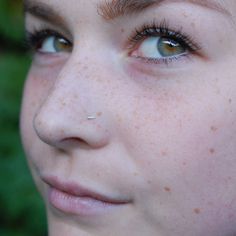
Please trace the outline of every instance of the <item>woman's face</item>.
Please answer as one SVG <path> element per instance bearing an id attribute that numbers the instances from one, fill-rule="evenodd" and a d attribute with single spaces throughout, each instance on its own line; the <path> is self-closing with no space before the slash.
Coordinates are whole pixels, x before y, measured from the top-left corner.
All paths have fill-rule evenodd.
<path id="1" fill-rule="evenodd" d="M 28 39 L 35 52 L 25 87 L 21 119 L 21 129 L 23 142 L 34 178 L 46 204 L 49 223 L 49 236 L 64 235 L 101 235 L 200 236 L 232 236 L 236 234 L 236 69 L 236 2 L 232 0 L 222 1 L 118 0 L 114 1 L 92 0 L 28 0 L 25 4 Z"/>

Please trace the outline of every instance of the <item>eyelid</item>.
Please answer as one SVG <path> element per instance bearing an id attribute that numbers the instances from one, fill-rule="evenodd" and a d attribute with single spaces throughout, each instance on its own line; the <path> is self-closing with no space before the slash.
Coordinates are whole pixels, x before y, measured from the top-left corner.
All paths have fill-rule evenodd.
<path id="1" fill-rule="evenodd" d="M 46 9 L 41 8 L 41 3 L 40 6 L 27 8 L 25 12 L 25 27 L 28 28 L 33 28 L 34 31 L 34 27 L 36 24 L 36 29 L 40 30 L 41 29 L 51 29 L 65 36 L 72 41 L 73 37 L 71 29 L 67 23 L 64 18 L 57 14 L 53 14 L 56 12 L 51 12 Z"/>

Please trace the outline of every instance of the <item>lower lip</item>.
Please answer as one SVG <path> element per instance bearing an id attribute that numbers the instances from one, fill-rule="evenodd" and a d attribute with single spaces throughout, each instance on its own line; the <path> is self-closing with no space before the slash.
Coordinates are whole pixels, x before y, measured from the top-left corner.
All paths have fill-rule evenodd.
<path id="1" fill-rule="evenodd" d="M 61 211 L 66 213 L 73 214 L 81 216 L 87 216 L 100 215 L 105 213 L 112 209 L 113 209 L 125 204 L 118 204 L 114 203 L 106 202 L 90 197 L 81 197 L 72 195 L 68 193 L 66 193 L 54 188 L 50 188 L 49 193 L 49 201 L 52 206 Z"/>

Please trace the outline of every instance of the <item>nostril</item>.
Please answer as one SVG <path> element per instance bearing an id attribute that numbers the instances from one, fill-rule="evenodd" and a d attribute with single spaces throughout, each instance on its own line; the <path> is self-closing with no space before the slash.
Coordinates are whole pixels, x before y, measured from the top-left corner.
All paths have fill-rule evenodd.
<path id="1" fill-rule="evenodd" d="M 90 144 L 83 139 L 82 138 L 74 137 L 69 137 L 71 138 L 66 138 L 61 140 L 60 143 L 60 147 L 64 149 L 66 149 L 70 148 L 71 149 L 80 147 L 79 148 L 87 149 L 90 145 Z"/>
<path id="2" fill-rule="evenodd" d="M 60 141 L 60 146 L 68 147 L 73 148 L 79 147 L 85 149 L 91 149 L 91 148 L 95 149 L 99 149 L 103 147 L 108 144 L 107 139 L 108 138 L 103 139 L 99 138 L 100 139 L 84 138 L 84 139 L 76 137 L 69 137 L 71 138 L 66 138 Z"/>

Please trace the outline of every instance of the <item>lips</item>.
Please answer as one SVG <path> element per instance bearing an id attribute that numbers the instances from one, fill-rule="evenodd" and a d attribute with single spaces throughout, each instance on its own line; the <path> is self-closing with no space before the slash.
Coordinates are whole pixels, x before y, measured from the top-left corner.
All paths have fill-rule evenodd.
<path id="1" fill-rule="evenodd" d="M 46 177 L 42 180 L 49 186 L 48 197 L 49 202 L 53 207 L 62 212 L 74 214 L 82 216 L 88 216 L 104 214 L 108 211 L 117 209 L 124 206 L 131 202 L 127 199 L 123 199 L 119 197 L 112 197 L 98 193 L 94 191 L 85 188 L 81 186 L 76 183 L 68 182 L 64 182 L 55 177 Z"/>

